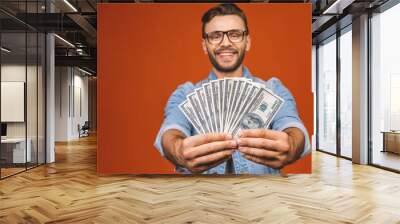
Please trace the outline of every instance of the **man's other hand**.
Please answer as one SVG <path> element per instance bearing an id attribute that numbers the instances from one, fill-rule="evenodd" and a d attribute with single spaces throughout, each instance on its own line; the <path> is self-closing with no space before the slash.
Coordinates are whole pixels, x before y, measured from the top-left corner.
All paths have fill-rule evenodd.
<path id="1" fill-rule="evenodd" d="M 193 173 L 199 173 L 203 172 L 224 162 L 228 159 L 237 148 L 237 143 L 230 134 L 218 133 L 212 133 L 208 134 L 201 134 L 184 138 L 176 141 L 175 154 L 175 158 L 179 165 L 183 166 L 187 168 Z"/>
<path id="2" fill-rule="evenodd" d="M 245 158 L 256 163 L 276 169 L 280 169 L 298 159 L 304 147 L 304 136 L 300 130 L 296 128 L 292 128 L 283 131 L 279 131 L 264 129 L 252 129 L 244 130 L 240 132 L 237 139 L 239 150 Z"/>

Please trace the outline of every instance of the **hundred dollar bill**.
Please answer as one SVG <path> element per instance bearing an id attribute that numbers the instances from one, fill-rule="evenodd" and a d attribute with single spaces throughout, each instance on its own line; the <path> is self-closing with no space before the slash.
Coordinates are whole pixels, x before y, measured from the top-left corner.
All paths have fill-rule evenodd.
<path id="1" fill-rule="evenodd" d="M 230 128 L 232 128 L 232 120 L 235 115 L 237 108 L 239 107 L 242 102 L 239 101 L 239 99 L 242 93 L 244 85 L 247 82 L 243 79 L 237 79 L 237 87 L 234 94 L 233 99 L 232 105 L 228 120 L 228 124 L 230 125 Z M 229 129 L 228 130 L 229 132 Z"/>
<path id="2" fill-rule="evenodd" d="M 211 84 L 212 100 L 213 105 L 215 113 L 215 120 L 217 131 L 217 132 L 221 132 L 221 130 L 220 125 L 221 127 L 220 120 L 220 108 L 219 103 L 220 105 L 219 96 L 219 87 L 218 80 L 213 80 L 209 83 Z"/>
<path id="3" fill-rule="evenodd" d="M 226 116 L 227 132 L 230 128 L 230 119 L 234 105 L 236 94 L 237 96 L 237 91 L 239 80 L 237 79 L 232 79 L 232 85 L 229 98 L 228 112 Z"/>
<path id="4" fill-rule="evenodd" d="M 223 118 L 225 114 L 224 113 L 224 93 L 225 95 L 224 88 L 225 81 L 224 79 L 220 79 L 218 80 L 219 90 L 219 108 L 220 114 L 219 118 L 220 128 L 220 132 L 223 132 L 224 130 L 224 120 Z"/>
<path id="5" fill-rule="evenodd" d="M 180 104 L 179 107 L 181 111 L 182 111 L 185 116 L 193 126 L 198 133 L 204 133 L 204 132 L 201 128 L 194 112 L 194 110 L 192 106 L 188 100 L 186 100 Z"/>
<path id="6" fill-rule="evenodd" d="M 231 132 L 236 129 L 244 114 L 245 114 L 249 111 L 251 107 L 254 103 L 260 93 L 260 88 L 250 83 L 246 90 L 243 98 L 242 101 L 243 102 L 241 106 L 238 110 L 237 115 L 232 121 L 231 129 L 228 131 Z"/>
<path id="7" fill-rule="evenodd" d="M 207 125 L 206 127 L 206 122 L 204 117 L 201 111 L 201 106 L 197 97 L 197 94 L 194 92 L 188 95 L 187 96 L 187 101 L 188 99 L 193 108 L 194 113 L 196 117 L 197 121 L 199 121 L 199 123 L 200 127 L 204 134 L 209 132 Z"/>
<path id="8" fill-rule="evenodd" d="M 227 131 L 229 127 L 227 122 L 227 118 L 229 113 L 231 97 L 232 90 L 233 84 L 233 79 L 225 79 L 224 94 L 224 114 L 223 118 L 224 128 L 223 132 L 227 132 Z"/>
<path id="9" fill-rule="evenodd" d="M 211 84 L 209 83 L 207 83 L 203 85 L 205 96 L 205 100 L 209 110 L 210 119 L 213 131 L 216 132 L 218 131 L 216 124 L 215 111 L 215 109 L 213 105 L 213 99 L 212 95 Z"/>
<path id="10" fill-rule="evenodd" d="M 240 122 L 244 115 L 245 114 L 247 114 L 252 107 L 252 106 L 261 93 L 262 93 L 261 88 L 254 85 L 251 88 L 250 93 L 249 93 L 247 98 L 244 101 L 243 107 L 240 109 L 239 114 L 236 120 L 237 121 L 234 121 L 232 126 L 230 130 L 229 130 L 231 133 L 238 128 L 238 126 Z"/>
<path id="11" fill-rule="evenodd" d="M 195 90 L 196 94 L 199 101 L 201 113 L 202 113 L 205 121 L 205 126 L 207 127 L 208 133 L 210 133 L 215 132 L 212 127 L 208 106 L 206 102 L 205 97 L 204 89 L 201 87 L 196 89 Z"/>
<path id="12" fill-rule="evenodd" d="M 278 111 L 282 106 L 285 100 L 274 94 L 266 88 L 261 88 L 261 93 L 255 101 L 250 110 L 244 115 L 236 129 L 232 132 L 235 136 L 238 131 L 246 129 L 252 129 L 267 128 L 271 121 Z"/>

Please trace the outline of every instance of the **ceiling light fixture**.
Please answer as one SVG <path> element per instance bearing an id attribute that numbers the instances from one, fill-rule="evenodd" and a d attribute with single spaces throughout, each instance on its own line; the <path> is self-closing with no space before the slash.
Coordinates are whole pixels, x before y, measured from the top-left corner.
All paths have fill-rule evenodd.
<path id="1" fill-rule="evenodd" d="M 1 51 L 3 51 L 7 53 L 10 53 L 12 51 L 6 48 L 2 47 L 1 46 Z"/>
<path id="2" fill-rule="evenodd" d="M 74 12 L 78 12 L 78 10 L 69 2 L 67 1 L 69 0 L 63 0 L 65 4 L 67 4 Z"/>
<path id="3" fill-rule="evenodd" d="M 78 67 L 77 66 L 78 70 L 79 70 L 84 73 L 90 76 L 94 75 L 93 74 L 85 70 Z"/>
<path id="4" fill-rule="evenodd" d="M 75 45 L 74 45 L 70 42 L 60 36 L 56 34 L 53 35 L 65 43 L 73 48 L 75 48 Z"/>
<path id="5" fill-rule="evenodd" d="M 327 14 L 342 14 L 344 9 L 354 2 L 356 0 L 337 0 L 327 8 L 322 14 L 326 15 Z"/>

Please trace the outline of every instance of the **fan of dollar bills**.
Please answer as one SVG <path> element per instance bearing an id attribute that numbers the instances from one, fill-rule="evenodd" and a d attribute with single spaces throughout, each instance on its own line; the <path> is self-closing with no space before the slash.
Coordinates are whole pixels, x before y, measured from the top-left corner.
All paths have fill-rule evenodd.
<path id="1" fill-rule="evenodd" d="M 223 79 L 213 80 L 202 85 L 202 87 L 195 89 L 192 94 L 187 95 L 186 100 L 179 105 L 180 109 L 192 124 L 198 133 L 229 133 L 235 136 L 241 129 L 248 129 L 267 128 L 275 115 L 284 103 L 283 99 L 276 95 L 270 90 L 260 83 L 253 82 L 249 79 L 241 78 L 225 78 Z"/>

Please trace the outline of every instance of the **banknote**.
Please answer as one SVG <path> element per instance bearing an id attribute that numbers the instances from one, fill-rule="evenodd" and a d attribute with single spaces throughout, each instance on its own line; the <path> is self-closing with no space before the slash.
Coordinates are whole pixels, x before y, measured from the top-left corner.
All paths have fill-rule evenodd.
<path id="1" fill-rule="evenodd" d="M 229 133 L 235 135 L 241 130 L 246 129 L 251 129 L 268 128 L 276 114 L 278 113 L 284 103 L 282 98 L 266 87 L 265 83 L 254 82 L 250 79 L 240 78 L 222 78 L 224 79 L 212 80 L 203 84 L 187 95 L 185 100 L 179 106 L 181 111 L 194 128 L 198 134 L 209 133 Z"/>
<path id="2" fill-rule="evenodd" d="M 210 82 L 211 86 L 212 100 L 212 105 L 214 109 L 215 114 L 214 115 L 216 127 L 217 132 L 221 132 L 220 113 L 220 108 L 219 89 L 219 85 L 218 80 L 214 80 Z"/>
<path id="3" fill-rule="evenodd" d="M 207 126 L 208 125 L 202 125 L 206 123 L 206 120 L 202 112 L 201 111 L 201 107 L 197 94 L 194 92 L 187 96 L 188 101 L 189 101 L 193 108 L 193 111 L 197 121 L 199 122 L 201 129 L 203 133 L 209 133 L 210 131 Z"/>
<path id="4" fill-rule="evenodd" d="M 226 124 L 227 124 L 227 128 L 229 131 L 230 127 L 230 121 L 232 114 L 233 109 L 235 106 L 238 93 L 239 95 L 238 87 L 240 80 L 238 79 L 234 79 L 233 82 L 231 92 L 228 94 L 230 94 L 230 98 L 228 107 L 228 111 Z"/>
<path id="5" fill-rule="evenodd" d="M 220 128 L 220 132 L 223 132 L 224 130 L 224 122 L 223 118 L 224 106 L 224 87 L 225 79 L 220 79 L 218 80 L 219 90 L 219 109 L 220 113 L 219 118 Z"/>
<path id="6" fill-rule="evenodd" d="M 206 104 L 209 111 L 210 117 L 209 117 L 213 132 L 218 132 L 218 130 L 216 124 L 215 111 L 212 94 L 211 85 L 210 83 L 207 83 L 203 85 Z"/>
<path id="7" fill-rule="evenodd" d="M 228 133 L 233 127 L 234 129 L 235 121 L 239 115 L 239 110 L 240 112 L 241 107 L 243 107 L 245 102 L 244 100 L 247 96 L 248 95 L 250 90 L 250 85 L 251 87 L 252 83 L 247 81 L 240 81 L 241 85 L 239 85 L 240 90 L 241 89 L 239 94 L 237 97 L 237 102 L 234 108 L 233 109 L 231 119 L 229 122 L 230 126 L 230 128 L 228 131 Z"/>
<path id="8" fill-rule="evenodd" d="M 224 130 L 222 131 L 227 132 L 228 128 L 229 130 L 228 121 L 228 116 L 230 109 L 230 104 L 232 96 L 231 95 L 233 87 L 234 80 L 232 79 L 225 79 L 225 91 L 224 98 L 225 96 L 224 109 Z"/>
<path id="9" fill-rule="evenodd" d="M 240 124 L 231 132 L 234 134 L 241 130 L 246 129 L 254 129 L 267 128 L 271 121 L 283 104 L 283 99 L 277 96 L 276 96 L 266 89 L 262 87 L 261 93 L 257 99 L 252 104 L 250 109 L 241 119 Z"/>
<path id="10" fill-rule="evenodd" d="M 185 116 L 193 126 L 198 133 L 205 133 L 201 127 L 200 127 L 201 125 L 197 119 L 195 115 L 194 110 L 192 106 L 188 100 L 186 100 L 180 104 L 179 107 L 181 111 L 182 111 Z"/>
<path id="11" fill-rule="evenodd" d="M 196 91 L 195 92 L 199 101 L 201 113 L 202 113 L 205 120 L 205 122 L 204 124 L 209 133 L 215 132 L 210 121 L 210 116 L 208 106 L 205 100 L 204 88 L 198 88 L 194 90 Z"/>
<path id="12" fill-rule="evenodd" d="M 231 133 L 232 133 L 233 130 L 235 130 L 244 114 L 249 113 L 247 112 L 251 109 L 251 105 L 255 104 L 254 103 L 254 102 L 261 93 L 260 88 L 254 85 L 251 85 L 246 91 L 247 93 L 243 100 L 243 102 L 237 113 L 236 117 L 235 118 L 232 122 L 231 129 L 227 131 Z"/>

